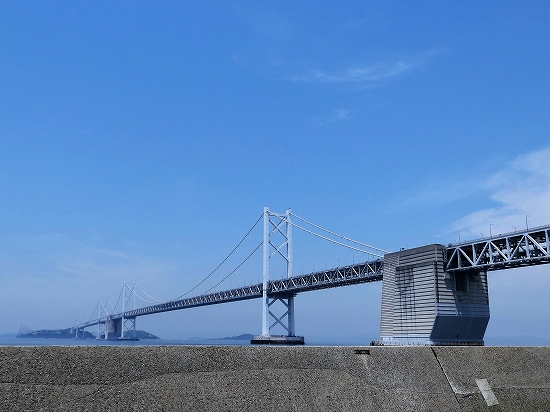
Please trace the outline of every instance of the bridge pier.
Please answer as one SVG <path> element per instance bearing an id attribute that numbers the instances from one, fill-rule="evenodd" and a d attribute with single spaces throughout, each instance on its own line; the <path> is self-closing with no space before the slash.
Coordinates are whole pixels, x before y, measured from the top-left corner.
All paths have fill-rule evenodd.
<path id="1" fill-rule="evenodd" d="M 104 338 L 106 340 L 139 340 L 134 337 L 136 336 L 135 331 L 136 317 L 128 318 L 117 318 L 113 319 L 109 317 L 105 322 L 104 331 L 105 329 Z"/>
<path id="2" fill-rule="evenodd" d="M 445 272 L 445 246 L 437 244 L 386 254 L 384 258 L 384 267 L 381 318 L 380 340 L 373 343 L 381 345 L 483 345 L 484 334 L 490 317 L 487 278 L 487 272 L 473 269 L 469 271 L 452 273 Z"/>
<path id="3" fill-rule="evenodd" d="M 122 321 L 119 317 L 119 319 L 112 319 L 109 317 L 105 322 L 105 335 L 104 339 L 107 340 L 116 340 L 120 338 L 122 326 Z"/>

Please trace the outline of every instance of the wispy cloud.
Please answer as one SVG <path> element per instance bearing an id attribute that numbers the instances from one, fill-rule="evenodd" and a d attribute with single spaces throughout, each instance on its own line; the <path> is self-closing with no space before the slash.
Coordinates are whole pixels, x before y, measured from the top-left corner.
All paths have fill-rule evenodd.
<path id="1" fill-rule="evenodd" d="M 341 72 L 334 73 L 330 73 L 320 70 L 315 70 L 303 75 L 295 76 L 290 77 L 292 81 L 317 82 L 360 82 L 358 83 L 372 82 L 396 76 L 415 66 L 413 62 L 398 61 L 396 62 L 379 62 L 370 66 L 356 67 L 349 68 Z"/>
<path id="2" fill-rule="evenodd" d="M 290 76 L 290 80 L 296 82 L 340 83 L 366 84 L 378 82 L 397 77 L 412 69 L 425 63 L 433 55 L 440 52 L 440 50 L 433 50 L 412 58 L 402 57 L 396 59 L 376 62 L 371 64 L 361 65 L 357 65 L 335 72 L 330 72 L 319 69 L 315 69 L 303 74 Z"/>
<path id="3" fill-rule="evenodd" d="M 438 207 L 464 199 L 468 198 L 488 190 L 487 185 L 487 181 L 482 179 L 477 178 L 455 179 L 453 183 L 449 184 L 448 180 L 441 178 L 432 178 L 431 182 L 425 184 L 422 189 L 416 188 L 399 202 L 399 207 L 419 207 L 424 208 L 428 206 L 434 207 Z"/>
<path id="4" fill-rule="evenodd" d="M 0 239 L 0 244 L 13 255 L 19 256 L 18 262 L 7 261 L 2 270 L 2 275 L 5 281 L 15 283 L 22 277 L 36 280 L 41 279 L 53 286 L 66 283 L 77 284 L 83 289 L 101 289 L 108 285 L 116 285 L 113 290 L 121 286 L 125 280 L 129 282 L 136 280 L 153 284 L 157 280 L 177 271 L 177 265 L 173 262 L 161 261 L 136 255 L 121 251 L 91 246 L 75 240 L 67 236 L 59 234 L 29 236 L 5 239 Z"/>
<path id="5" fill-rule="evenodd" d="M 426 63 L 429 59 L 435 55 L 445 51 L 447 49 L 434 49 L 423 53 L 414 57 L 406 57 L 402 56 L 398 58 L 383 60 L 368 64 L 359 64 L 337 71 L 332 72 L 320 69 L 314 69 L 302 74 L 290 76 L 290 80 L 294 82 L 327 83 L 340 84 L 352 84 L 359 85 L 363 88 L 372 87 L 386 80 L 389 80 L 403 75 L 407 72 Z"/>
<path id="6" fill-rule="evenodd" d="M 339 109 L 334 109 L 334 111 L 335 115 L 333 119 L 336 120 L 345 120 L 350 118 L 350 112 L 349 110 Z"/>
<path id="7" fill-rule="evenodd" d="M 99 299 L 109 298 L 113 306 L 116 302 L 124 280 L 132 284 L 135 280 L 155 298 L 164 299 L 174 297 L 174 287 L 178 282 L 175 274 L 181 273 L 182 263 L 149 257 L 144 257 L 139 254 L 100 247 L 76 240 L 61 234 L 50 235 L 23 235 L 0 238 L 1 249 L 11 258 L 4 258 L 0 274 L 0 309 L 4 314 L 13 311 L 17 315 L 0 318 L 0 330 L 9 331 L 17 330 L 18 324 L 23 321 L 31 327 L 41 328 L 70 326 L 77 315 L 82 315 L 87 319 L 91 316 Z M 184 287 L 181 282 L 175 287 Z"/>
<path id="8" fill-rule="evenodd" d="M 491 193 L 490 198 L 498 203 L 496 207 L 479 210 L 471 213 L 454 222 L 449 229 L 455 232 L 461 231 L 466 236 L 472 236 L 479 237 L 480 233 L 489 234 L 490 226 L 493 233 L 502 233 L 526 227 L 526 221 L 529 226 L 550 224 L 550 147 L 518 157 L 505 168 L 489 177 L 485 183 Z"/>
<path id="9" fill-rule="evenodd" d="M 341 121 L 348 120 L 352 118 L 350 114 L 351 113 L 349 110 L 341 109 L 333 109 L 331 115 L 326 117 L 327 118 L 318 117 L 314 117 L 313 120 L 318 123 L 318 124 L 323 125 L 330 123 Z"/>

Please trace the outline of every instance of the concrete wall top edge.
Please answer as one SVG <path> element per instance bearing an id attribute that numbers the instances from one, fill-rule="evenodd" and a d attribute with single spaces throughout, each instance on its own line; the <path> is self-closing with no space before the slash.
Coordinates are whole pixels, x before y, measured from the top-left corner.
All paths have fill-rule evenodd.
<path id="1" fill-rule="evenodd" d="M 403 257 L 418 254 L 425 252 L 434 251 L 434 250 L 440 252 L 444 250 L 445 246 L 441 244 L 434 243 L 434 244 L 427 245 L 419 247 L 408 249 L 402 250 L 395 252 L 388 253 L 384 255 L 384 258 L 398 256 Z"/>

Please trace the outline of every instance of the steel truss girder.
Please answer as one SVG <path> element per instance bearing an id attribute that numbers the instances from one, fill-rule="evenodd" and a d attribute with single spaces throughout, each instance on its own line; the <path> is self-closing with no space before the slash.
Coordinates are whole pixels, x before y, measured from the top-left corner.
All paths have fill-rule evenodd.
<path id="1" fill-rule="evenodd" d="M 506 234 L 448 246 L 446 250 L 446 260 L 445 267 L 448 272 L 476 269 L 486 271 L 541 264 L 550 262 L 550 226 L 542 226 L 527 230 L 514 232 Z"/>
<path id="2" fill-rule="evenodd" d="M 384 259 L 378 259 L 376 260 L 352 265 L 343 267 L 326 270 L 305 275 L 282 279 L 270 282 L 270 289 L 268 294 L 285 293 L 291 292 L 296 293 L 309 291 L 350 285 L 378 281 L 382 281 Z"/>
<path id="3" fill-rule="evenodd" d="M 226 302 L 244 300 L 261 297 L 262 293 L 262 284 L 257 284 L 255 285 L 247 286 L 193 297 L 159 304 L 126 312 L 124 316 L 140 316 L 148 314 L 157 313 L 200 306 L 204 306 Z"/>
<path id="4" fill-rule="evenodd" d="M 292 294 L 322 289 L 338 287 L 356 284 L 373 282 L 382 280 L 384 259 L 377 260 L 346 266 L 268 282 L 268 297 L 275 298 L 279 294 Z M 124 319 L 164 312 L 222 303 L 261 298 L 263 293 L 263 284 L 256 284 L 232 289 L 163 303 L 124 312 Z M 81 324 L 77 328 L 84 328 L 106 322 L 107 316 Z M 122 313 L 111 315 L 110 319 L 122 318 Z"/>

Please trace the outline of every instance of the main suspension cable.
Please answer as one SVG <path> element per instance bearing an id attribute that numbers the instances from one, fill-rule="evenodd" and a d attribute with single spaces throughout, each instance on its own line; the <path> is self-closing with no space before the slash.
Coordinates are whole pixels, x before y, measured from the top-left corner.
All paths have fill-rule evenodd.
<path id="1" fill-rule="evenodd" d="M 175 298 L 165 301 L 160 301 L 151 297 L 135 282 L 133 287 L 131 288 L 125 283 L 120 293 L 116 303 L 112 310 L 111 315 L 114 314 L 122 295 L 125 286 L 127 286 L 131 293 L 139 299 L 148 304 L 159 304 L 171 302 L 178 300 L 182 298 L 190 293 L 201 285 L 213 275 L 233 254 L 244 241 L 247 238 L 263 217 L 263 213 L 245 235 L 232 250 L 215 269 L 196 285 L 185 293 Z M 231 275 L 249 259 L 258 249 L 263 243 L 256 247 L 252 253 L 236 268 L 232 272 L 219 282 L 212 288 L 210 290 L 217 286 Z M 138 287 L 151 301 L 145 299 L 137 294 L 134 287 Z"/>
<path id="2" fill-rule="evenodd" d="M 100 314 L 98 309 L 100 301 L 98 301 L 97 305 L 96 303 L 96 308 L 95 308 L 93 313 L 90 317 L 86 322 L 90 322 L 93 318 L 95 315 L 97 309 L 98 315 L 98 319 L 100 316 Z"/>
<path id="3" fill-rule="evenodd" d="M 381 258 L 384 256 L 371 252 L 367 251 L 348 245 L 329 238 L 325 236 L 319 234 L 302 227 L 292 222 L 291 221 L 291 225 L 306 232 L 321 238 L 323 239 L 334 243 L 360 252 L 363 253 Z"/>
<path id="4" fill-rule="evenodd" d="M 136 297 L 142 301 L 149 304 L 162 303 L 162 302 L 155 299 L 151 297 L 141 288 L 140 287 L 141 292 L 151 299 L 152 300 L 148 300 L 139 295 L 138 294 L 135 290 L 135 289 L 140 286 L 135 282 L 132 288 L 129 288 L 132 295 Z"/>
<path id="5" fill-rule="evenodd" d="M 147 302 L 150 303 L 162 303 L 162 301 L 160 301 L 152 297 L 148 294 L 145 291 L 137 282 L 135 284 L 138 289 L 146 296 L 150 299 L 151 299 L 152 302 Z M 133 292 L 137 297 L 144 301 L 147 301 L 136 294 L 138 293 L 134 292 Z"/>
<path id="6" fill-rule="evenodd" d="M 170 302 L 178 300 L 187 295 L 196 289 L 212 276 L 233 254 L 249 235 L 263 217 L 263 213 L 237 245 L 229 254 L 215 269 L 196 285 L 185 293 L 177 297 L 165 302 Z"/>
<path id="7" fill-rule="evenodd" d="M 100 302 L 99 314 L 98 319 L 101 319 L 101 309 L 103 309 L 104 315 L 105 317 L 109 316 L 108 311 L 108 306 L 111 305 L 110 301 L 107 297 L 107 299 L 100 299 L 99 304 Z"/>
<path id="8" fill-rule="evenodd" d="M 123 286 L 120 293 L 116 303 L 112 309 L 111 315 L 113 315 L 119 302 L 124 289 L 124 286 Z"/>
<path id="9" fill-rule="evenodd" d="M 242 266 L 245 262 L 249 260 L 252 255 L 263 245 L 262 241 L 246 258 L 243 262 L 242 262 L 232 271 L 225 277 L 216 284 L 209 289 L 204 292 L 203 295 L 209 292 L 213 289 L 219 285 L 229 277 Z"/>
<path id="10" fill-rule="evenodd" d="M 113 307 L 112 302 L 111 303 L 110 299 L 108 299 L 107 302 L 110 307 L 111 307 L 112 311 L 111 311 L 112 313 L 110 314 L 114 313 L 115 309 L 115 307 Z M 109 309 L 107 308 L 105 309 L 106 315 L 108 315 L 107 310 Z"/>
<path id="11" fill-rule="evenodd" d="M 344 236 L 324 228 L 309 221 L 291 212 L 292 216 L 293 216 L 303 221 L 308 224 L 324 231 L 333 235 L 349 241 L 369 248 L 372 249 L 380 251 L 380 252 L 389 253 L 388 251 L 357 241 Z"/>

